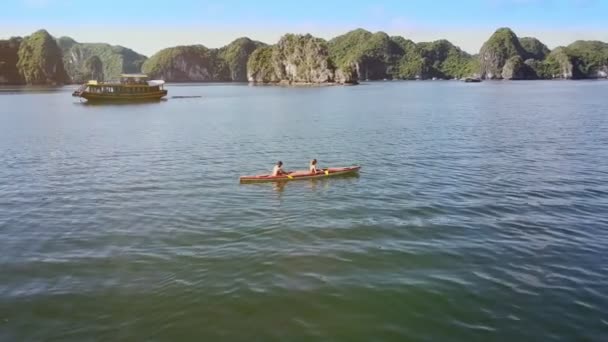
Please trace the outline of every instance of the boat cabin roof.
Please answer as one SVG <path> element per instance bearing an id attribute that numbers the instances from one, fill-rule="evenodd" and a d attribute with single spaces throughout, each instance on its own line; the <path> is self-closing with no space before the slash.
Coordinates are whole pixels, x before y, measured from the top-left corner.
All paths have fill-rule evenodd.
<path id="1" fill-rule="evenodd" d="M 145 74 L 121 74 L 120 77 L 123 78 L 147 78 L 149 77 Z"/>

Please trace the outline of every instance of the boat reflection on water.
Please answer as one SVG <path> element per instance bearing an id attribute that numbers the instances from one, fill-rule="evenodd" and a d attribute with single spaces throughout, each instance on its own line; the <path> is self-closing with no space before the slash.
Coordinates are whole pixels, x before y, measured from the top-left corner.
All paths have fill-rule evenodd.
<path id="1" fill-rule="evenodd" d="M 120 102 L 120 101 L 111 102 L 89 101 L 82 101 L 74 102 L 75 105 L 92 106 L 90 107 L 99 106 L 107 107 L 118 106 L 138 106 L 163 103 L 169 100 L 165 98 L 161 98 L 163 99 L 141 100 L 131 102 L 125 101 Z"/>
<path id="2" fill-rule="evenodd" d="M 316 191 L 320 189 L 326 190 L 330 188 L 332 184 L 347 182 L 352 182 L 358 180 L 360 176 L 359 173 L 353 173 L 351 174 L 347 174 L 331 178 L 321 178 L 305 180 L 301 180 L 296 182 L 292 181 L 284 181 L 265 183 L 258 183 L 248 184 L 248 186 L 254 186 L 267 187 L 270 185 L 278 194 L 282 194 L 287 188 L 296 189 L 300 189 L 307 188 L 313 191 Z"/>

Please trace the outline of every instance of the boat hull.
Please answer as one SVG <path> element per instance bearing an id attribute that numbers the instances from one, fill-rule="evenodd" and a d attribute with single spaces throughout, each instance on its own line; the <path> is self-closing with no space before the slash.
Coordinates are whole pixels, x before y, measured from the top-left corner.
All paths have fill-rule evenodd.
<path id="1" fill-rule="evenodd" d="M 252 176 L 244 176 L 240 177 L 240 183 L 251 183 L 274 182 L 282 182 L 298 180 L 320 179 L 324 178 L 348 175 L 352 175 L 358 173 L 361 167 L 359 166 L 354 166 L 350 167 L 332 168 L 325 169 L 314 174 L 305 171 L 293 172 L 288 175 L 274 176 L 268 174 Z"/>
<path id="2" fill-rule="evenodd" d="M 118 102 L 141 101 L 150 101 L 159 100 L 166 96 L 168 91 L 163 90 L 162 91 L 146 93 L 138 94 L 105 94 L 85 92 L 79 93 L 74 95 L 85 99 L 90 102 Z"/>

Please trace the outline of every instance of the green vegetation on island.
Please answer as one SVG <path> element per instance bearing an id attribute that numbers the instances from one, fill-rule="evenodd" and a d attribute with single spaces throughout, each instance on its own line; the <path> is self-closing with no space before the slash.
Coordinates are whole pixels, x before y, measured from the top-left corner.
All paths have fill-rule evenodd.
<path id="1" fill-rule="evenodd" d="M 229 81 L 246 82 L 247 80 L 247 63 L 250 56 L 256 49 L 266 45 L 258 41 L 254 41 L 246 37 L 242 37 L 235 40 L 226 46 L 219 49 L 219 56 L 227 63 L 230 73 Z"/>
<path id="2" fill-rule="evenodd" d="M 180 46 L 164 49 L 152 56 L 142 67 L 142 71 L 153 77 L 173 82 L 197 82 L 217 81 L 221 82 L 236 81 L 247 82 L 247 62 L 251 54 L 259 47 L 265 44 L 244 37 L 237 39 L 226 46 L 218 49 L 209 49 L 202 45 Z"/>
<path id="3" fill-rule="evenodd" d="M 14 37 L 7 40 L 0 40 L 0 84 L 20 84 L 24 82 L 22 77 L 17 68 L 17 65 L 19 60 L 18 53 L 23 38 Z"/>
<path id="4" fill-rule="evenodd" d="M 86 59 L 82 69 L 82 73 L 83 79 L 88 80 L 98 80 L 103 81 L 105 76 L 104 75 L 103 63 L 98 56 L 94 55 Z"/>
<path id="5" fill-rule="evenodd" d="M 529 37 L 518 39 L 514 32 L 507 28 L 501 28 L 495 32 L 483 46 L 480 52 L 480 73 L 482 77 L 490 79 L 551 79 L 558 78 L 571 79 L 600 78 L 608 76 L 608 44 L 597 41 L 577 41 L 566 47 L 559 47 L 551 51 L 537 39 Z"/>
<path id="6" fill-rule="evenodd" d="M 163 79 L 170 82 L 221 81 L 228 81 L 230 78 L 230 71 L 227 62 L 218 57 L 218 51 L 214 49 L 209 49 L 202 45 L 192 45 L 190 46 L 180 46 L 164 49 L 153 55 L 143 64 L 142 71 L 151 77 Z"/>
<path id="7" fill-rule="evenodd" d="M 46 31 L 40 30 L 25 38 L 15 37 L 0 41 L 0 84 L 44 84 L 81 83 L 89 79 L 106 80 L 116 79 L 122 73 L 148 73 L 150 77 L 163 79 L 170 82 L 247 81 L 259 83 L 355 83 L 359 80 L 402 79 L 450 79 L 476 76 L 487 79 L 579 79 L 608 77 L 608 44 L 600 41 L 579 41 L 551 50 L 535 37 L 519 37 L 509 28 L 500 28 L 484 43 L 477 55 L 471 55 L 446 40 L 418 43 L 400 36 L 390 36 L 383 32 L 373 33 L 363 29 L 356 29 L 327 41 L 308 35 L 285 34 L 276 45 L 269 45 L 243 37 L 217 50 L 201 45 L 179 46 L 164 49 L 148 58 L 128 48 L 101 43 L 80 43 L 69 37 L 54 38 Z"/>
<path id="8" fill-rule="evenodd" d="M 118 78 L 120 74 L 127 73 L 139 73 L 144 62 L 148 58 L 130 49 L 120 46 L 114 46 L 103 43 L 79 43 L 68 37 L 62 37 L 56 40 L 62 51 L 65 68 L 72 82 L 79 83 L 87 81 L 90 74 L 84 63 L 91 57 L 95 56 L 101 61 L 103 69 L 103 74 L 100 79 L 110 80 Z"/>
<path id="9" fill-rule="evenodd" d="M 539 40 L 535 38 L 531 37 L 524 37 L 519 39 L 520 45 L 524 50 L 526 54 L 525 59 L 544 60 L 550 52 L 549 48 Z"/>
<path id="10" fill-rule="evenodd" d="M 424 65 L 426 66 L 424 72 L 420 78 L 425 79 L 434 77 L 447 79 L 458 78 L 469 76 L 475 72 L 475 64 L 471 55 L 463 51 L 446 40 L 439 40 L 428 43 L 420 43 L 418 44 Z"/>
<path id="11" fill-rule="evenodd" d="M 273 64 L 273 52 L 274 50 L 272 46 L 265 46 L 257 49 L 252 53 L 248 60 L 247 66 L 248 74 L 248 80 L 249 80 L 261 83 L 267 83 L 278 82 L 279 79 L 275 72 L 275 68 Z"/>
<path id="12" fill-rule="evenodd" d="M 608 77 L 608 44 L 600 41 L 584 41 L 580 40 L 571 44 L 566 48 L 566 52 L 571 59 L 573 70 L 573 78 L 589 78 Z"/>
<path id="13" fill-rule="evenodd" d="M 50 84 L 54 85 L 67 83 L 69 79 L 65 71 L 61 51 L 53 37 L 46 30 L 40 30 L 23 39 L 19 47 L 18 54 L 17 70 L 26 84 Z"/>
<path id="14" fill-rule="evenodd" d="M 384 32 L 372 33 L 362 29 L 356 29 L 329 41 L 331 56 L 339 66 L 352 66 L 357 72 L 358 78 L 371 80 L 386 79 L 405 79 L 458 78 L 469 75 L 474 72 L 475 64 L 471 56 L 446 40 L 440 40 L 433 42 L 414 43 L 413 41 L 398 36 L 390 37 Z"/>
<path id="15" fill-rule="evenodd" d="M 391 78 L 395 72 L 395 68 L 403 54 L 403 50 L 401 46 L 390 38 L 386 33 L 382 32 L 372 33 L 363 29 L 356 29 L 345 34 L 331 39 L 328 44 L 331 57 L 339 67 L 351 67 L 355 69 L 359 79 L 378 79 Z"/>
<path id="16" fill-rule="evenodd" d="M 521 58 L 526 55 L 526 51 L 522 46 L 519 40 L 513 31 L 508 28 L 500 28 L 484 43 L 480 50 L 479 56 L 480 64 L 480 68 L 479 72 L 482 78 L 491 79 L 498 79 L 503 78 L 503 69 L 508 60 L 517 56 Z M 520 74 L 516 70 L 514 73 L 508 72 L 505 74 L 514 74 L 516 75 Z M 514 60 L 511 60 L 509 67 L 512 68 Z"/>

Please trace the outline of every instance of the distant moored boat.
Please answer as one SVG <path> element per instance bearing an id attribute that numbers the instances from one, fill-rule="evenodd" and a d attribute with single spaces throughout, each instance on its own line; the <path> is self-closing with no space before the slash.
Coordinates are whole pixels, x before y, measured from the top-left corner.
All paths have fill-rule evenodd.
<path id="1" fill-rule="evenodd" d="M 464 82 L 469 83 L 478 83 L 483 81 L 479 78 L 473 78 L 467 77 L 469 78 L 465 78 Z"/>
<path id="2" fill-rule="evenodd" d="M 167 91 L 164 87 L 165 81 L 161 80 L 148 80 L 148 76 L 143 74 L 124 74 L 120 76 L 120 81 L 112 82 L 100 82 L 96 80 L 91 80 L 84 84 L 77 90 L 73 92 L 73 96 L 87 99 L 89 101 L 134 101 L 159 100 L 167 95 Z"/>

